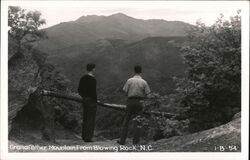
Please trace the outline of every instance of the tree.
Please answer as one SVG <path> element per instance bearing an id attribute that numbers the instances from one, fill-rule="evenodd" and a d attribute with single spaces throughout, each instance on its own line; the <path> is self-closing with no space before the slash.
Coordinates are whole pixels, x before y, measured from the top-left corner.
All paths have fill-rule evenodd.
<path id="1" fill-rule="evenodd" d="M 241 103 L 241 20 L 240 11 L 238 11 L 237 15 L 228 20 L 224 20 L 223 15 L 210 27 L 205 26 L 203 23 L 199 22 L 197 24 L 193 29 L 188 32 L 188 42 L 182 50 L 182 53 L 184 60 L 188 67 L 186 73 L 186 77 L 183 79 L 179 79 L 177 85 L 178 86 L 177 91 L 180 97 L 182 106 L 186 107 L 190 107 L 189 113 L 190 119 L 190 131 L 197 131 L 210 128 L 229 121 L 235 113 L 240 111 Z"/>
<path id="2" fill-rule="evenodd" d="M 26 13 L 26 11 L 20 7 L 16 6 L 9 6 L 8 11 L 8 21 L 9 31 L 8 29 L 9 36 L 10 36 L 17 41 L 18 47 L 18 52 L 20 55 L 21 47 L 21 41 L 24 36 L 28 34 L 30 34 L 35 35 L 39 37 L 43 37 L 44 33 L 44 32 L 38 30 L 40 26 L 46 24 L 46 21 L 43 19 L 41 19 L 41 13 L 38 11 L 30 11 Z"/>

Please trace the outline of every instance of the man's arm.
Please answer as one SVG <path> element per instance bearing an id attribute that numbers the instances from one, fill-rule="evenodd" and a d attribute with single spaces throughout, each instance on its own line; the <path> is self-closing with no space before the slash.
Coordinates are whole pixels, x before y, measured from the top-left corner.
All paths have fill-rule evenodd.
<path id="1" fill-rule="evenodd" d="M 145 82 L 145 89 L 144 87 L 145 91 L 144 89 L 145 93 L 146 98 L 151 92 L 150 88 L 147 82 Z"/>
<path id="2" fill-rule="evenodd" d="M 93 89 L 94 93 L 93 94 L 95 95 L 93 95 L 96 102 L 97 102 L 97 90 L 96 92 L 97 82 L 95 78 L 94 77 L 93 84 Z"/>
<path id="3" fill-rule="evenodd" d="M 82 91 L 83 87 L 83 79 L 81 78 L 79 82 L 78 88 L 78 92 L 81 97 L 83 97 Z"/>
<path id="4" fill-rule="evenodd" d="M 127 96 L 128 93 L 129 85 L 129 80 L 127 80 L 123 88 L 123 90 Z"/>

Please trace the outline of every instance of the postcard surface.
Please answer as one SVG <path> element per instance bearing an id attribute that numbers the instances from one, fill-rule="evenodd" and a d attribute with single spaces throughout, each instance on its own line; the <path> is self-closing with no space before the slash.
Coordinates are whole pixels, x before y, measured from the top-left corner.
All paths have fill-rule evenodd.
<path id="1" fill-rule="evenodd" d="M 249 14 L 248 1 L 90 1 L 30 1 L 3 1 L 1 7 L 1 159 L 118 159 L 236 159 L 248 159 L 249 80 Z"/>

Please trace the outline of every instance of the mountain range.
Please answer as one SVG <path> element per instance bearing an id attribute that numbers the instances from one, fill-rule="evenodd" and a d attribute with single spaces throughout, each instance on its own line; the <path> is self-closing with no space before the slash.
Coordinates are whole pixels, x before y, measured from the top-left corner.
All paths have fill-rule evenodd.
<path id="1" fill-rule="evenodd" d="M 155 37 L 160 36 L 164 37 L 175 36 L 185 36 L 186 32 L 192 25 L 179 21 L 169 21 L 157 19 L 147 20 L 137 19 L 133 18 L 121 13 L 117 13 L 109 16 L 101 16 L 93 15 L 83 16 L 74 21 L 67 22 L 63 22 L 54 26 L 45 29 L 46 32 L 49 38 L 42 41 L 40 47 L 48 51 L 53 52 L 59 49 L 71 46 L 81 45 L 87 43 L 93 42 L 100 39 L 121 39 L 126 40 L 130 42 L 141 40 L 148 37 Z"/>
<path id="2" fill-rule="evenodd" d="M 154 19 L 148 20 L 136 19 L 121 13 L 117 13 L 109 16 L 96 16 L 98 15 L 83 16 L 74 21 L 64 22 L 54 26 L 45 29 L 48 38 L 43 40 L 39 44 L 38 49 L 48 54 L 48 60 L 60 67 L 62 71 L 69 79 L 75 92 L 80 78 L 85 72 L 85 68 L 86 64 L 92 62 L 97 65 L 96 76 L 98 83 L 98 90 L 102 98 L 105 97 L 110 101 L 119 99 L 120 94 L 116 92 L 121 88 L 127 79 L 133 75 L 133 65 L 140 64 L 143 68 L 143 76 L 148 82 L 154 92 L 158 92 L 164 94 L 172 93 L 174 88 L 173 76 L 183 76 L 186 67 L 180 55 L 180 48 L 187 39 L 186 32 L 193 25 L 178 21 L 170 21 Z M 109 96 L 111 92 L 113 96 Z"/>

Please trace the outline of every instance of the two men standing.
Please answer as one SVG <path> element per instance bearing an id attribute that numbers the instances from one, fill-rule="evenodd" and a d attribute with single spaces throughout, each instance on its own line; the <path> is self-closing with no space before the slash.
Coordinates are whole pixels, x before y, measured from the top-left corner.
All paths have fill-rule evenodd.
<path id="1" fill-rule="evenodd" d="M 128 128 L 129 122 L 132 118 L 142 114 L 143 107 L 140 101 L 150 93 L 150 89 L 146 81 L 142 79 L 141 74 L 142 70 L 141 66 L 135 66 L 134 69 L 135 74 L 133 78 L 128 79 L 123 88 L 123 90 L 126 94 L 128 98 L 127 101 L 127 106 L 122 126 L 121 135 L 120 141 L 118 141 L 119 144 L 124 145 L 127 137 L 128 132 Z M 80 80 L 78 92 L 84 100 L 83 107 L 84 111 L 83 112 L 82 137 L 85 142 L 92 142 L 92 139 L 94 131 L 97 101 L 96 90 L 96 80 L 94 76 L 95 66 L 94 64 L 88 64 L 87 67 L 88 74 L 83 76 Z M 136 122 L 134 123 L 133 144 L 138 144 L 140 140 L 140 134 L 141 130 Z"/>

